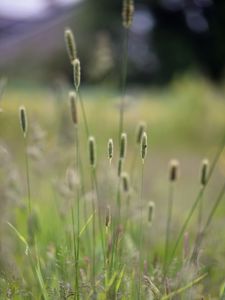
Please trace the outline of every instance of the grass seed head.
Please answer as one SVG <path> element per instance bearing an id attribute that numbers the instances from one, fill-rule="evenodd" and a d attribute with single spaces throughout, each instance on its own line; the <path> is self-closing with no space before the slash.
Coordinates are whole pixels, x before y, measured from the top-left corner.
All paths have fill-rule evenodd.
<path id="1" fill-rule="evenodd" d="M 77 57 L 73 62 L 73 67 L 74 81 L 74 85 L 77 92 L 78 90 L 80 85 L 81 73 L 80 61 Z"/>
<path id="2" fill-rule="evenodd" d="M 123 22 L 123 26 L 126 28 L 130 28 L 132 23 L 134 11 L 134 4 L 133 0 L 123 0 L 122 17 Z"/>
<path id="3" fill-rule="evenodd" d="M 67 50 L 69 58 L 71 63 L 76 59 L 77 55 L 76 45 L 73 33 L 70 28 L 66 28 L 64 32 L 64 36 Z"/>
<path id="4" fill-rule="evenodd" d="M 118 173 L 117 172 L 118 176 L 119 177 L 120 177 L 122 172 L 123 166 L 123 159 L 121 158 L 119 158 L 118 165 L 118 171 L 117 169 Z"/>
<path id="5" fill-rule="evenodd" d="M 126 133 L 122 133 L 121 135 L 120 148 L 120 157 L 121 159 L 125 159 L 126 155 L 127 145 L 127 135 Z"/>
<path id="6" fill-rule="evenodd" d="M 19 115 L 21 128 L 24 136 L 25 138 L 27 133 L 28 128 L 28 124 L 26 110 L 24 106 L 21 106 L 19 109 Z"/>
<path id="7" fill-rule="evenodd" d="M 111 210 L 109 205 L 108 204 L 106 212 L 105 225 L 108 229 L 109 228 L 111 224 Z"/>
<path id="8" fill-rule="evenodd" d="M 90 138 L 89 136 L 89 160 L 90 164 L 94 169 L 96 165 L 96 146 L 95 139 L 92 135 Z"/>
<path id="9" fill-rule="evenodd" d="M 146 131 L 146 123 L 144 122 L 140 122 L 137 127 L 136 134 L 136 142 L 139 146 L 140 145 L 143 133 Z"/>
<path id="10" fill-rule="evenodd" d="M 141 139 L 141 157 L 143 161 L 144 162 L 147 152 L 147 136 L 146 132 L 143 132 Z"/>
<path id="11" fill-rule="evenodd" d="M 201 175 L 201 185 L 204 186 L 206 185 L 207 181 L 208 171 L 209 165 L 209 161 L 206 159 L 205 158 L 202 162 Z"/>
<path id="12" fill-rule="evenodd" d="M 77 125 L 78 122 L 77 113 L 76 96 L 76 93 L 74 92 L 70 92 L 69 95 L 70 104 L 71 114 L 72 120 L 75 126 L 76 125 Z"/>
<path id="13" fill-rule="evenodd" d="M 173 159 L 170 161 L 169 174 L 169 179 L 171 182 L 175 182 L 178 178 L 179 172 L 179 162 L 177 160 Z"/>
<path id="14" fill-rule="evenodd" d="M 108 157 L 110 161 L 110 164 L 113 157 L 114 148 L 113 144 L 113 140 L 111 139 L 109 139 L 108 144 Z"/>
<path id="15" fill-rule="evenodd" d="M 148 221 L 151 226 L 154 217 L 155 207 L 155 203 L 151 201 L 148 203 Z"/>
<path id="16" fill-rule="evenodd" d="M 130 185 L 129 176 L 126 172 L 123 172 L 121 176 L 122 180 L 122 184 L 123 190 L 125 193 L 129 193 L 130 189 Z"/>

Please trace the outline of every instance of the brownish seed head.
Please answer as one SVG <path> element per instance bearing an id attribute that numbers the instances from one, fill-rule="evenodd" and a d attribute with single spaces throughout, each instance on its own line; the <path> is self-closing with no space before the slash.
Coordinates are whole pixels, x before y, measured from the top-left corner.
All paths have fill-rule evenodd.
<path id="1" fill-rule="evenodd" d="M 121 135 L 120 148 L 120 157 L 121 159 L 125 159 L 126 155 L 127 147 L 127 135 L 126 133 L 122 133 Z"/>
<path id="2" fill-rule="evenodd" d="M 128 29 L 129 28 L 130 28 L 132 23 L 134 11 L 134 4 L 133 0 L 123 0 L 122 17 L 123 22 L 123 26 Z"/>
<path id="3" fill-rule="evenodd" d="M 202 162 L 201 175 L 201 185 L 204 186 L 206 185 L 207 181 L 208 173 L 209 163 L 208 159 L 204 159 Z"/>
<path id="4" fill-rule="evenodd" d="M 80 85 L 81 75 L 81 71 L 80 62 L 78 58 L 76 58 L 73 62 L 73 67 L 74 81 L 74 85 L 77 92 L 78 90 Z"/>
<path id="5" fill-rule="evenodd" d="M 118 176 L 119 177 L 120 177 L 122 172 L 123 166 L 123 159 L 121 158 L 119 158 L 118 165 L 118 171 L 117 169 L 118 173 L 117 172 Z"/>
<path id="6" fill-rule="evenodd" d="M 66 28 L 64 32 L 64 36 L 67 50 L 69 58 L 71 63 L 76 59 L 77 55 L 76 46 L 74 37 L 73 33 L 70 28 Z"/>
<path id="7" fill-rule="evenodd" d="M 94 169 L 96 165 L 96 146 L 95 139 L 92 135 L 90 138 L 89 136 L 89 160 L 90 164 Z"/>
<path id="8" fill-rule="evenodd" d="M 109 139 L 108 144 L 108 157 L 111 164 L 111 161 L 113 157 L 113 153 L 114 149 L 113 144 L 113 140 L 111 139 Z"/>
<path id="9" fill-rule="evenodd" d="M 122 184 L 123 190 L 125 193 L 129 193 L 130 189 L 130 185 L 129 176 L 126 172 L 123 172 L 121 175 L 122 180 Z"/>
<path id="10" fill-rule="evenodd" d="M 147 152 L 147 136 L 146 132 L 143 132 L 141 140 L 141 157 L 143 162 L 144 162 Z"/>
<path id="11" fill-rule="evenodd" d="M 177 160 L 173 159 L 170 161 L 169 174 L 169 179 L 171 182 L 175 182 L 178 178 L 179 172 L 179 162 Z"/>
<path id="12" fill-rule="evenodd" d="M 27 119 L 26 110 L 24 106 L 21 106 L 19 109 L 19 115 L 21 128 L 24 136 L 25 138 L 27 133 L 28 127 L 28 123 Z"/>
<path id="13" fill-rule="evenodd" d="M 155 206 L 154 202 L 150 201 L 148 205 L 148 220 L 149 224 L 153 224 L 152 223 L 154 216 Z"/>
<path id="14" fill-rule="evenodd" d="M 146 123 L 144 122 L 140 122 L 137 127 L 136 132 L 136 142 L 139 146 L 140 145 L 143 133 L 144 132 L 146 131 Z"/>
<path id="15" fill-rule="evenodd" d="M 78 124 L 77 110 L 76 99 L 76 93 L 71 91 L 69 94 L 70 104 L 71 114 L 72 120 L 75 126 L 76 125 Z"/>

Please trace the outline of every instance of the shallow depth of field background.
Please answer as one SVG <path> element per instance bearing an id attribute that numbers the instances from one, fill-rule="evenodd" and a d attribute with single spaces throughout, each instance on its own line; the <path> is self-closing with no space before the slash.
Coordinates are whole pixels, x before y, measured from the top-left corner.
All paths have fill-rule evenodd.
<path id="1" fill-rule="evenodd" d="M 75 33 L 82 71 L 81 89 L 91 130 L 96 139 L 98 154 L 98 177 L 104 199 L 106 182 L 113 180 L 113 170 L 118 165 L 115 159 L 110 170 L 107 158 L 107 142 L 110 137 L 115 138 L 115 149 L 118 153 L 117 142 L 119 114 L 122 35 L 120 15 L 121 1 L 88 0 L 84 1 L 30 1 L 30 5 L 5 0 L 0 5 L 0 90 L 1 94 L 0 111 L 0 263 L 2 273 L 18 274 L 15 262 L 16 251 L 14 237 L 5 222 L 23 218 L 26 190 L 23 146 L 18 117 L 18 109 L 20 105 L 26 105 L 29 121 L 29 148 L 31 176 L 32 200 L 45 227 L 46 237 L 42 236 L 51 248 L 51 237 L 55 238 L 58 234 L 52 229 L 55 221 L 47 207 L 53 204 L 56 198 L 62 212 L 66 203 L 61 203 L 66 169 L 73 163 L 74 140 L 68 102 L 68 92 L 72 87 L 72 73 L 65 48 L 63 34 L 65 26 L 70 26 Z M 180 161 L 180 174 L 175 193 L 175 206 L 172 224 L 174 236 L 177 236 L 179 227 L 194 200 L 200 184 L 200 168 L 203 157 L 212 160 L 220 144 L 225 131 L 225 98 L 224 67 L 225 63 L 224 24 L 225 5 L 211 0 L 173 1 L 169 0 L 153 1 L 143 1 L 136 2 L 136 12 L 129 39 L 127 94 L 125 116 L 125 129 L 128 135 L 128 158 L 125 168 L 129 171 L 135 151 L 135 133 L 137 124 L 141 119 L 147 122 L 149 147 L 144 179 L 144 199 L 155 201 L 156 209 L 149 251 L 161 251 L 165 229 L 166 204 L 168 189 L 168 162 L 172 157 Z M 218 209 L 203 246 L 200 264 L 206 265 L 209 275 L 205 280 L 205 288 L 211 295 L 216 295 L 224 281 L 225 265 L 225 237 L 223 228 L 225 224 L 225 198 Z M 225 159 L 224 152 L 219 161 L 204 198 L 204 214 L 208 213 L 224 181 L 225 173 Z M 87 159 L 87 145 L 84 133 L 83 123 L 79 114 L 83 135 L 82 146 L 82 158 Z M 135 174 L 134 189 L 140 185 L 140 163 L 137 163 Z M 192 234 L 196 229 L 196 215 L 187 230 Z M 90 189 L 90 183 L 87 179 L 87 185 Z"/>

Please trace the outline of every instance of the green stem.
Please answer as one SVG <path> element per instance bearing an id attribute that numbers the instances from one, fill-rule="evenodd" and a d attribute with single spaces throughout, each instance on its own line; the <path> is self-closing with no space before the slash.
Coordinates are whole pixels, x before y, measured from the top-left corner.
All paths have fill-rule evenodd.
<path id="1" fill-rule="evenodd" d="M 30 181 L 29 166 L 29 162 L 27 150 L 27 139 L 28 138 L 24 137 L 24 146 L 25 158 L 26 174 L 27 189 L 28 203 L 28 213 L 30 217 L 31 214 L 31 196 Z"/>
<path id="2" fill-rule="evenodd" d="M 79 263 L 80 245 L 80 198 L 79 187 L 77 187 L 77 209 L 77 241 L 76 260 L 76 284 L 77 290 L 75 291 L 77 296 L 76 299 L 79 300 L 80 297 L 79 292 Z M 75 165 L 76 163 L 77 170 L 79 173 L 80 175 L 79 168 L 79 139 L 78 132 L 78 128 L 76 125 L 75 130 L 75 140 L 76 156 L 75 161 L 76 159 Z"/>
<path id="3" fill-rule="evenodd" d="M 92 211 L 93 215 L 92 226 L 92 238 L 93 242 L 92 247 L 92 276 L 93 292 L 95 295 L 96 287 L 96 281 L 95 283 L 96 272 L 95 267 L 96 269 L 96 256 L 95 252 L 96 248 L 96 212 L 95 201 L 94 192 L 95 188 L 94 177 L 94 168 L 92 168 L 91 173 L 91 177 L 92 195 Z"/>
<path id="4" fill-rule="evenodd" d="M 164 272 L 165 274 L 165 270 L 168 258 L 169 246 L 170 242 L 171 224 L 172 217 L 174 192 L 174 183 L 172 182 L 170 182 L 169 187 L 168 208 L 167 215 L 166 232 L 165 248 L 164 255 Z"/>
<path id="5" fill-rule="evenodd" d="M 124 28 L 124 32 L 123 43 L 124 41 L 123 50 L 122 71 L 121 90 L 122 94 L 121 99 L 120 109 L 119 126 L 119 134 L 118 138 L 120 142 L 121 135 L 123 131 L 124 127 L 124 107 L 126 87 L 127 74 L 127 70 L 128 52 L 128 40 L 129 30 L 128 28 Z"/>
<path id="6" fill-rule="evenodd" d="M 77 91 L 77 92 L 79 100 L 81 107 L 82 114 L 84 122 L 85 129 L 87 138 L 90 136 L 90 132 L 88 123 L 87 119 L 86 112 L 82 96 L 80 90 Z"/>
<path id="7" fill-rule="evenodd" d="M 138 299 L 141 299 L 141 280 L 142 272 L 143 250 L 143 238 L 144 240 L 143 233 L 143 203 L 144 205 L 143 197 L 143 193 L 144 175 L 144 161 L 142 162 L 141 177 L 141 182 L 140 199 L 140 228 L 139 237 L 140 235 L 139 242 L 139 271 L 138 288 Z"/>
<path id="8" fill-rule="evenodd" d="M 166 269 L 168 269 L 168 267 L 173 260 L 178 247 L 181 240 L 189 223 L 196 208 L 199 202 L 200 201 L 204 191 L 212 175 L 218 160 L 220 156 L 223 151 L 225 144 L 225 136 L 224 136 L 220 147 L 219 148 L 216 154 L 210 169 L 209 172 L 206 182 L 206 184 L 202 187 L 201 188 L 192 206 L 186 219 L 185 220 L 181 229 L 176 240 L 175 245 L 172 251 L 171 257 L 170 258 Z"/>
<path id="9" fill-rule="evenodd" d="M 211 223 L 213 217 L 218 206 L 223 198 L 223 197 L 225 193 L 225 182 L 213 206 L 210 212 L 205 224 L 203 228 L 199 234 L 196 239 L 195 246 L 191 256 L 191 260 L 189 261 L 194 261 L 197 257 L 199 248 L 200 248 L 202 242 L 207 230 Z"/>

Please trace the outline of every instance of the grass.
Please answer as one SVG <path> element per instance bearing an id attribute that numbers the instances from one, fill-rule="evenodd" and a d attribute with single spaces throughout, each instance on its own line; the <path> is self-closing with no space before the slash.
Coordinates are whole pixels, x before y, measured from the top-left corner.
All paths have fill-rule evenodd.
<path id="1" fill-rule="evenodd" d="M 223 202 L 225 191 L 224 179 L 225 167 L 224 160 L 225 108 L 223 95 L 205 79 L 185 77 L 175 81 L 166 90 L 129 88 L 126 84 L 129 25 L 125 30 L 122 72 L 122 98 L 109 88 L 80 90 L 80 63 L 78 59 L 72 60 L 76 93 L 72 119 L 69 105 L 68 89 L 63 90 L 60 99 L 46 89 L 9 87 L 4 96 L 0 113 L 1 155 L 0 185 L 1 195 L 1 260 L 0 286 L 2 299 L 159 299 L 224 299 L 224 248 L 225 242 L 222 231 L 225 206 Z M 203 186 L 199 172 L 203 157 L 208 157 L 210 162 L 209 174 Z M 175 156 L 180 162 L 181 176 L 175 185 L 176 175 L 172 165 L 168 171 L 168 161 Z M 22 134 L 19 126 L 18 109 L 22 104 L 26 106 L 28 119 L 22 121 Z M 143 119 L 147 125 L 137 143 L 136 126 Z M 113 153 L 108 153 L 108 139 L 113 141 Z M 199 202 L 200 206 L 202 230 L 199 230 Z M 25 129 L 24 121 L 28 121 L 28 132 L 23 136 Z M 134 7 L 128 5 L 128 18 Z M 127 104 L 125 95 L 130 95 Z"/>
<path id="2" fill-rule="evenodd" d="M 140 212 L 142 208 L 143 234 L 141 251 L 146 259 L 144 265 L 145 278 L 140 287 L 147 293 L 160 293 L 160 297 L 166 299 L 166 288 L 161 279 L 165 238 L 168 176 L 168 162 L 171 157 L 178 157 L 181 165 L 181 175 L 177 183 L 171 225 L 169 253 L 171 253 L 184 218 L 192 205 L 200 183 L 200 170 L 202 158 L 207 156 L 211 163 L 221 140 L 225 124 L 222 116 L 225 109 L 220 95 L 215 94 L 212 100 L 208 99 L 208 85 L 199 79 L 198 84 L 182 78 L 183 89 L 190 85 L 193 94 L 202 94 L 198 112 L 199 116 L 205 111 L 208 119 L 202 120 L 201 128 L 205 129 L 211 121 L 214 125 L 207 135 L 201 133 L 197 114 L 189 129 L 183 125 L 188 119 L 189 112 L 193 110 L 192 95 L 180 96 L 180 88 L 176 90 L 173 84 L 168 90 L 167 97 L 155 90 L 145 91 L 136 91 L 139 100 L 130 107 L 126 114 L 126 130 L 128 137 L 127 156 L 124 169 L 129 170 L 135 155 L 139 153 L 135 165 L 129 198 L 129 215 L 127 224 L 126 205 L 127 195 L 121 191 L 121 214 L 124 218 L 126 231 L 119 234 L 112 267 L 108 269 L 102 257 L 111 258 L 110 247 L 112 234 L 118 223 L 116 214 L 117 174 L 117 159 L 119 148 L 114 124 L 117 124 L 117 97 L 111 92 L 108 102 L 101 100 L 107 92 L 84 90 L 85 105 L 89 123 L 96 138 L 97 148 L 97 159 L 96 180 L 98 188 L 98 198 L 99 212 L 96 212 L 96 265 L 95 269 L 96 289 L 99 299 L 114 299 L 115 293 L 129 299 L 136 299 L 134 280 L 139 248 Z M 83 122 L 80 117 L 80 152 L 83 168 L 83 181 L 85 195 L 80 190 L 80 184 L 75 182 L 82 178 L 75 178 L 74 191 L 69 190 L 66 178 L 66 169 L 74 165 L 74 131 L 67 99 L 60 104 L 55 103 L 48 92 L 37 88 L 35 101 L 26 100 L 31 96 L 30 91 L 9 89 L 2 102 L 1 125 L 2 145 L 8 149 L 12 165 L 8 171 L 2 155 L 3 167 L 1 173 L 2 181 L 1 188 L 5 193 L 10 191 L 15 194 L 5 197 L 5 212 L 2 216 L 2 231 L 1 238 L 7 255 L 1 262 L 2 267 L 1 284 L 3 291 L 12 293 L 14 299 L 40 298 L 46 290 L 49 298 L 63 299 L 62 294 L 73 295 L 75 276 L 79 276 L 80 294 L 84 299 L 91 297 L 91 269 L 92 259 L 90 239 L 93 219 L 91 204 L 93 186 L 89 171 L 88 146 Z M 200 265 L 189 269 L 189 277 L 184 273 L 180 280 L 177 276 L 188 266 L 182 255 L 183 247 L 179 245 L 168 273 L 169 282 L 168 293 L 175 293 L 180 290 L 185 300 L 191 287 L 193 294 L 218 296 L 223 280 L 222 274 L 225 266 L 222 262 L 224 240 L 217 227 L 222 226 L 225 207 L 222 201 L 218 209 L 216 199 L 223 182 L 224 163 L 222 154 L 204 194 L 204 203 L 203 220 L 212 227 L 207 228 L 201 248 Z M 27 202 L 24 157 L 24 146 L 18 119 L 18 108 L 22 103 L 26 106 L 29 120 L 28 143 L 28 152 L 34 148 L 40 152 L 39 156 L 29 154 L 32 207 L 36 214 L 39 226 L 35 233 L 40 260 L 33 257 L 39 276 L 32 271 L 32 264 L 26 263 L 25 246 L 6 222 L 10 222 L 23 238 L 28 242 L 26 215 L 24 208 Z M 148 152 L 145 164 L 143 180 L 143 209 L 139 203 L 141 183 L 142 165 L 139 148 L 135 146 L 136 142 L 135 133 L 139 119 L 147 121 L 149 131 Z M 77 213 L 77 183 L 80 191 L 80 235 L 79 274 L 74 270 L 75 264 L 73 250 L 70 201 L 74 202 L 74 215 Z M 197 232 L 198 210 L 186 229 L 189 236 L 189 248 L 193 246 Z M 148 223 L 147 205 L 149 200 L 155 201 L 155 216 L 150 227 Z M 110 137 L 114 138 L 114 154 L 110 166 L 108 158 L 107 144 Z M 109 204 L 112 223 L 108 230 L 104 227 L 106 213 Z M 105 240 L 105 256 L 103 251 L 98 222 L 99 216 Z M 18 175 L 10 185 L 8 179 L 15 171 Z M 212 223 L 210 215 L 211 208 L 217 208 Z M 76 241 L 78 236 L 76 221 L 74 222 Z M 218 240 L 211 234 L 218 231 Z M 23 102 L 17 99 L 18 95 L 23 98 Z M 89 98 L 94 93 L 97 99 Z M 185 108 L 181 108 L 180 100 Z M 197 280 L 203 276 L 202 282 Z M 77 116 L 81 116 L 80 109 Z M 210 93 L 214 90 L 211 86 Z"/>

